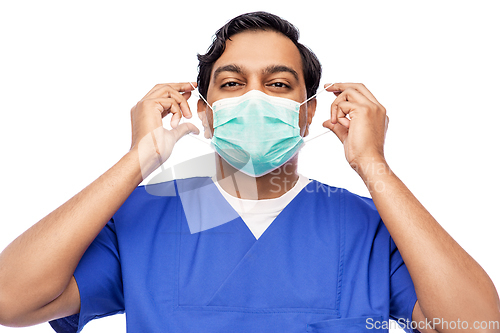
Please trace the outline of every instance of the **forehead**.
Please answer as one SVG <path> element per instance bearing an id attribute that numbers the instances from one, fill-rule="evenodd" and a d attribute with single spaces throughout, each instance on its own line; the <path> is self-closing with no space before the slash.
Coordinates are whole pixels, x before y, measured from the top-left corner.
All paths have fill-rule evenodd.
<path id="1" fill-rule="evenodd" d="M 222 55 L 214 64 L 211 75 L 212 79 L 215 71 L 222 66 L 233 65 L 237 65 L 245 69 L 250 72 L 259 72 L 270 66 L 283 65 L 294 69 L 299 75 L 299 81 L 303 82 L 302 60 L 298 49 L 290 39 L 282 34 L 274 31 L 246 31 L 232 36 L 231 39 L 226 41 L 226 47 Z"/>

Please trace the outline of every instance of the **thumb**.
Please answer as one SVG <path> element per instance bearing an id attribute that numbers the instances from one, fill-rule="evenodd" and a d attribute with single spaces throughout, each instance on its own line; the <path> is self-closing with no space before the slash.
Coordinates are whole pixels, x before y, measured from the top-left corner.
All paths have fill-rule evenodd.
<path id="1" fill-rule="evenodd" d="M 199 134 L 199 130 L 194 124 L 190 123 L 182 123 L 175 128 L 171 130 L 171 133 L 175 135 L 174 136 L 176 142 L 181 138 L 184 136 L 189 133 L 193 133 L 197 135 Z"/>
<path id="2" fill-rule="evenodd" d="M 334 132 L 341 142 L 344 143 L 344 142 L 347 137 L 348 133 L 348 129 L 339 123 L 333 124 L 332 124 L 330 120 L 328 120 L 323 123 L 323 127 L 327 128 Z"/>

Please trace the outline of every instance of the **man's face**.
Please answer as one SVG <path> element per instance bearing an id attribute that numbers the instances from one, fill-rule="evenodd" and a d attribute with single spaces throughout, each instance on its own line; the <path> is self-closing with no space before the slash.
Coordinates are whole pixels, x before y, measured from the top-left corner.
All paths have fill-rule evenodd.
<path id="1" fill-rule="evenodd" d="M 306 100 L 307 96 L 302 67 L 302 61 L 299 51 L 292 41 L 282 34 L 272 31 L 246 31 L 233 36 L 227 41 L 225 50 L 219 59 L 214 63 L 207 94 L 207 101 L 212 105 L 215 101 L 225 98 L 241 96 L 251 90 L 259 90 L 269 95 L 291 99 L 300 103 Z M 314 112 L 315 101 L 302 106 L 300 113 L 299 125 L 303 136 Z M 207 111 L 208 124 L 213 134 L 213 116 L 210 108 L 205 108 L 200 102 L 199 111 Z"/>

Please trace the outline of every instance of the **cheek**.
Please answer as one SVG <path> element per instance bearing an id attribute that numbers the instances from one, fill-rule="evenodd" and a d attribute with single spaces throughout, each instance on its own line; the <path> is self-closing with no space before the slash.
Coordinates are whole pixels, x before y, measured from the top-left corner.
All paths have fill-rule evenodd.
<path id="1" fill-rule="evenodd" d="M 213 133 L 213 111 L 209 108 L 207 107 L 206 115 L 207 115 L 208 126 L 209 126 L 211 133 Z"/>
<path id="2" fill-rule="evenodd" d="M 307 123 L 307 110 L 305 106 L 303 105 L 300 110 L 299 117 L 299 127 L 300 127 L 302 131 Z"/>

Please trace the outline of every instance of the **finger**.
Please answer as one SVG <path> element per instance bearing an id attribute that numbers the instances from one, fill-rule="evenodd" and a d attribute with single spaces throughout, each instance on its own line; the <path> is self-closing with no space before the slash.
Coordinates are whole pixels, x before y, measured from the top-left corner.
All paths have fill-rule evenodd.
<path id="1" fill-rule="evenodd" d="M 196 89 L 197 85 L 196 82 L 185 82 L 181 83 L 176 83 L 162 84 L 158 85 L 158 89 L 156 91 L 162 92 L 163 90 L 167 89 L 171 89 L 180 93 L 189 92 L 193 91 L 194 90 L 193 85 Z"/>
<path id="2" fill-rule="evenodd" d="M 380 104 L 373 94 L 368 89 L 364 84 L 360 83 L 356 83 L 354 84 L 353 85 L 354 90 L 355 89 L 365 96 L 371 101 L 374 103 L 379 104 Z"/>
<path id="3" fill-rule="evenodd" d="M 157 84 L 144 96 L 146 97 L 158 92 L 159 91 L 166 88 L 171 88 L 179 92 L 185 92 L 192 91 L 193 89 L 193 85 L 196 89 L 198 83 L 194 82 L 183 82 L 181 83 L 167 83 Z"/>
<path id="4" fill-rule="evenodd" d="M 193 87 L 194 85 L 195 89 L 197 87 L 197 83 L 195 82 L 184 82 L 180 83 L 176 83 L 168 84 L 177 91 L 180 92 L 189 92 L 194 90 Z"/>
<path id="5" fill-rule="evenodd" d="M 333 124 L 328 120 L 323 123 L 323 127 L 327 128 L 334 132 L 341 142 L 344 143 L 344 142 L 347 137 L 348 133 L 348 129 L 342 125 L 338 123 L 337 124 Z"/>
<path id="6" fill-rule="evenodd" d="M 188 103 L 187 98 L 189 98 L 191 91 L 182 93 L 167 85 L 158 89 L 147 98 L 159 98 L 163 97 L 170 98 L 174 99 L 180 107 L 183 115 L 187 118 L 191 118 L 192 114 Z M 183 94 L 185 94 L 189 92 L 189 94 L 186 99 Z M 191 89 L 192 91 L 192 86 Z"/>
<path id="7" fill-rule="evenodd" d="M 171 84 L 163 83 L 161 84 L 156 84 L 143 98 L 143 99 L 151 97 L 154 94 L 158 92 L 158 90 L 166 86 L 168 86 Z"/>
<path id="8" fill-rule="evenodd" d="M 190 92 L 185 92 L 181 94 L 186 101 L 190 98 L 192 93 Z"/>
<path id="9" fill-rule="evenodd" d="M 197 87 L 197 84 L 194 82 L 186 82 L 184 83 L 158 84 L 142 99 L 162 97 L 174 98 L 180 106 L 184 116 L 187 118 L 191 118 L 192 114 L 187 100 L 190 96 L 193 87 Z M 189 95 L 184 96 L 187 92 Z"/>
<path id="10" fill-rule="evenodd" d="M 336 99 L 336 100 L 332 103 L 337 104 L 343 101 L 347 101 L 356 103 L 360 104 L 364 104 L 369 105 L 374 103 L 361 93 L 353 88 L 348 88 L 344 90 L 343 89 L 342 93 L 338 95 Z"/>
<path id="11" fill-rule="evenodd" d="M 327 91 L 332 92 L 337 96 L 343 91 L 337 88 L 332 88 L 334 84 L 330 83 L 328 83 L 324 85 L 324 89 Z"/>
<path id="12" fill-rule="evenodd" d="M 330 120 L 331 124 L 335 124 L 337 123 L 337 119 L 336 115 L 337 111 L 337 104 L 333 104 L 332 102 L 331 109 Z"/>
<path id="13" fill-rule="evenodd" d="M 349 127 L 349 120 L 348 116 L 351 111 L 355 109 L 355 104 L 351 102 L 347 101 L 347 95 L 342 95 L 337 98 L 331 105 L 331 124 L 335 124 L 339 122 L 344 126 Z"/>
<path id="14" fill-rule="evenodd" d="M 145 109 L 152 109 L 156 110 L 160 113 L 162 118 L 169 114 L 170 112 L 175 113 L 181 113 L 180 107 L 179 106 L 175 100 L 176 99 L 170 98 L 157 98 L 153 99 L 150 99 L 142 101 L 143 104 Z"/>
<path id="15" fill-rule="evenodd" d="M 189 133 L 193 133 L 197 135 L 199 134 L 199 130 L 198 129 L 194 124 L 190 123 L 183 123 L 171 130 L 171 133 L 173 133 L 176 141 L 177 141 L 185 135 Z"/>
<path id="16" fill-rule="evenodd" d="M 331 106 L 331 120 L 332 124 L 336 124 L 338 120 L 337 114 L 338 112 L 338 107 L 339 103 L 346 101 L 347 101 L 347 95 L 343 94 L 341 94 L 335 99 Z"/>
<path id="17" fill-rule="evenodd" d="M 337 109 L 336 116 L 336 123 L 340 123 L 343 127 L 349 128 L 350 124 L 350 120 L 348 117 L 351 111 L 354 110 L 355 106 L 353 103 L 347 101 L 343 101 L 338 104 L 337 103 L 336 111 Z"/>
<path id="18" fill-rule="evenodd" d="M 170 124 L 172 128 L 176 128 L 178 125 L 182 117 L 182 112 L 180 112 L 180 110 L 177 112 L 173 112 L 175 110 L 170 111 L 173 113 L 171 114 L 173 114 L 171 119 Z"/>
<path id="19" fill-rule="evenodd" d="M 346 90 L 350 88 L 357 91 L 364 96 L 373 103 L 380 104 L 373 94 L 368 90 L 364 84 L 360 83 L 336 83 L 325 90 L 333 92 L 340 91 L 344 92 Z"/>

